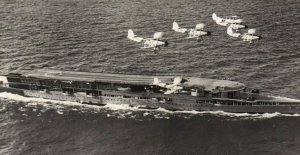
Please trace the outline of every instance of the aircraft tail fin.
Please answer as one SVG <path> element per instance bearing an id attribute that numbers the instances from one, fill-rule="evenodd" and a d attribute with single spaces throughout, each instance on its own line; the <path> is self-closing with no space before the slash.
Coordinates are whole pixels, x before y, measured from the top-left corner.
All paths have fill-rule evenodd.
<path id="1" fill-rule="evenodd" d="M 136 36 L 132 30 L 133 29 L 129 29 L 128 31 L 128 35 L 127 38 L 131 40 L 136 42 L 140 42 L 144 40 L 142 37 L 136 37 Z"/>
<path id="2" fill-rule="evenodd" d="M 182 77 L 175 77 L 173 81 L 174 86 L 175 85 L 179 85 L 182 81 Z"/>
<path id="3" fill-rule="evenodd" d="M 134 31 L 133 33 L 132 29 L 129 29 L 128 32 L 128 38 L 134 38 L 135 36 Z"/>
<path id="4" fill-rule="evenodd" d="M 174 21 L 173 24 L 172 29 L 176 31 L 177 30 L 180 28 L 177 22 Z"/>
<path id="5" fill-rule="evenodd" d="M 214 14 L 213 12 L 212 16 L 213 20 L 218 20 L 218 18 L 215 12 Z"/>
<path id="6" fill-rule="evenodd" d="M 156 77 L 154 77 L 154 79 L 153 84 L 156 85 L 160 83 L 161 81 Z"/>
<path id="7" fill-rule="evenodd" d="M 173 24 L 172 29 L 177 32 L 184 33 L 185 33 L 189 30 L 188 29 L 179 27 L 178 23 L 174 21 Z"/>

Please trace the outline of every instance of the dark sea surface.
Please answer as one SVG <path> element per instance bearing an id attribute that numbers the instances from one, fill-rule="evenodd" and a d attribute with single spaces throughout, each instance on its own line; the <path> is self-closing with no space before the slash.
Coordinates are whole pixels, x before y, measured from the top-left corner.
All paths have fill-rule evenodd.
<path id="1" fill-rule="evenodd" d="M 23 69 L 49 67 L 47 68 L 81 71 L 151 75 L 156 74 L 180 75 L 222 79 L 232 79 L 260 89 L 266 94 L 300 99 L 300 0 L 294 0 L 164 0 L 27 0 L 0 0 L 0 73 L 17 72 Z M 233 114 L 221 112 L 173 112 L 162 109 L 156 110 L 141 110 L 124 106 L 114 106 L 98 107 L 65 102 L 28 98 L 0 92 L 0 155 L 63 154 L 93 154 L 97 155 L 124 154 L 148 155 L 161 154 L 239 155 L 243 154 L 252 155 L 300 155 L 300 115 L 266 114 Z M 239 15 L 250 28 L 257 28 L 257 33 L 264 38 L 252 44 L 228 37 L 226 28 L 215 24 L 210 16 L 214 12 L 221 16 Z M 150 37 L 157 31 L 165 32 L 164 37 L 170 44 L 157 53 L 139 48 L 143 45 L 131 41 L 126 38 L 128 29 L 132 29 L 139 36 Z M 197 23 L 206 23 L 205 29 L 211 31 L 212 35 L 201 42 L 191 39 L 186 39 L 183 34 L 172 32 L 171 27 L 173 21 L 177 21 L 181 27 L 193 28 Z"/>

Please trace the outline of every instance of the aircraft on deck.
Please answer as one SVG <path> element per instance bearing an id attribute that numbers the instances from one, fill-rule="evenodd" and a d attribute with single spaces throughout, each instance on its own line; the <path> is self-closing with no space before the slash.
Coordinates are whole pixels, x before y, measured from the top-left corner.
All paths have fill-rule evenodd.
<path id="1" fill-rule="evenodd" d="M 141 48 L 153 48 L 155 50 L 160 50 L 160 47 L 163 46 L 167 46 L 169 42 L 160 40 L 162 38 L 163 34 L 163 32 L 158 32 L 154 33 L 153 38 L 147 38 L 137 37 L 131 29 L 129 29 L 128 32 L 128 34 L 127 38 L 133 41 L 138 42 L 143 42 L 143 45 L 145 45 Z"/>
<path id="2" fill-rule="evenodd" d="M 250 29 L 249 28 L 248 33 L 245 33 L 240 37 L 244 40 L 242 41 L 247 41 L 251 43 L 256 40 L 259 40 L 263 38 L 261 36 L 253 35 L 256 33 L 256 29 Z"/>
<path id="3" fill-rule="evenodd" d="M 184 28 L 179 27 L 178 23 L 177 22 L 173 22 L 173 24 L 172 29 L 177 32 L 183 33 L 187 33 L 188 34 L 188 38 L 197 38 L 198 41 L 202 40 L 203 38 L 201 37 L 205 36 L 209 36 L 210 34 L 210 32 L 209 31 L 205 31 L 203 30 L 205 26 L 205 24 L 201 23 L 197 24 L 194 29 L 190 29 Z"/>
<path id="4" fill-rule="evenodd" d="M 163 88 L 167 89 L 168 90 L 163 93 L 166 94 L 170 94 L 174 93 L 179 90 L 181 90 L 184 88 L 180 86 L 179 86 L 182 82 L 183 81 L 182 77 L 178 77 L 174 78 L 173 83 L 171 84 L 167 84 L 162 82 L 156 77 L 155 76 L 153 83 L 153 85 L 156 85 Z"/>

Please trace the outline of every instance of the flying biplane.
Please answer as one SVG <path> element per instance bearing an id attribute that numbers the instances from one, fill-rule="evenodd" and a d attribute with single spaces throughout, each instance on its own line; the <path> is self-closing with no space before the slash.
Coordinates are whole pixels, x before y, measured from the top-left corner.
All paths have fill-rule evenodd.
<path id="1" fill-rule="evenodd" d="M 188 34 L 188 38 L 197 38 L 197 41 L 199 41 L 203 40 L 203 36 L 209 36 L 210 34 L 210 32 L 209 31 L 205 31 L 203 30 L 205 26 L 205 24 L 201 23 L 198 24 L 194 27 L 196 28 L 186 29 L 188 28 L 183 28 L 179 27 L 178 23 L 177 22 L 173 22 L 173 24 L 172 29 L 177 32 L 183 33 L 187 33 Z"/>
<path id="2" fill-rule="evenodd" d="M 161 39 L 163 35 L 163 32 L 158 32 L 154 33 L 153 38 L 147 38 L 137 37 L 131 29 L 128 30 L 128 34 L 127 38 L 133 41 L 137 42 L 141 42 L 143 43 L 143 47 L 141 48 L 153 48 L 155 50 L 160 50 L 160 47 L 163 46 L 167 46 L 168 44 L 168 42 L 166 41 L 162 41 Z"/>

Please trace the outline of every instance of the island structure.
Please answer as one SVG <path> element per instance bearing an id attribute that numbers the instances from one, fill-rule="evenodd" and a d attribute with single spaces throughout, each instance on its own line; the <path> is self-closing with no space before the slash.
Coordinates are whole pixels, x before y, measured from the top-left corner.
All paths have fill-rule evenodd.
<path id="1" fill-rule="evenodd" d="M 28 97 L 32 97 L 66 101 L 78 102 L 84 104 L 90 104 L 102 106 L 109 104 L 125 104 L 142 108 L 151 109 L 164 108 L 170 110 L 184 110 L 207 111 L 220 111 L 238 113 L 272 113 L 277 112 L 291 114 L 300 113 L 300 100 L 270 96 L 260 94 L 259 90 L 247 88 L 244 84 L 238 82 L 227 80 L 221 80 L 193 77 L 171 76 L 154 76 L 138 75 L 116 74 L 97 73 L 85 72 L 67 71 L 47 69 L 37 69 L 35 70 L 23 70 L 18 73 L 10 73 L 0 76 L 0 92 L 7 92 L 17 94 Z"/>

